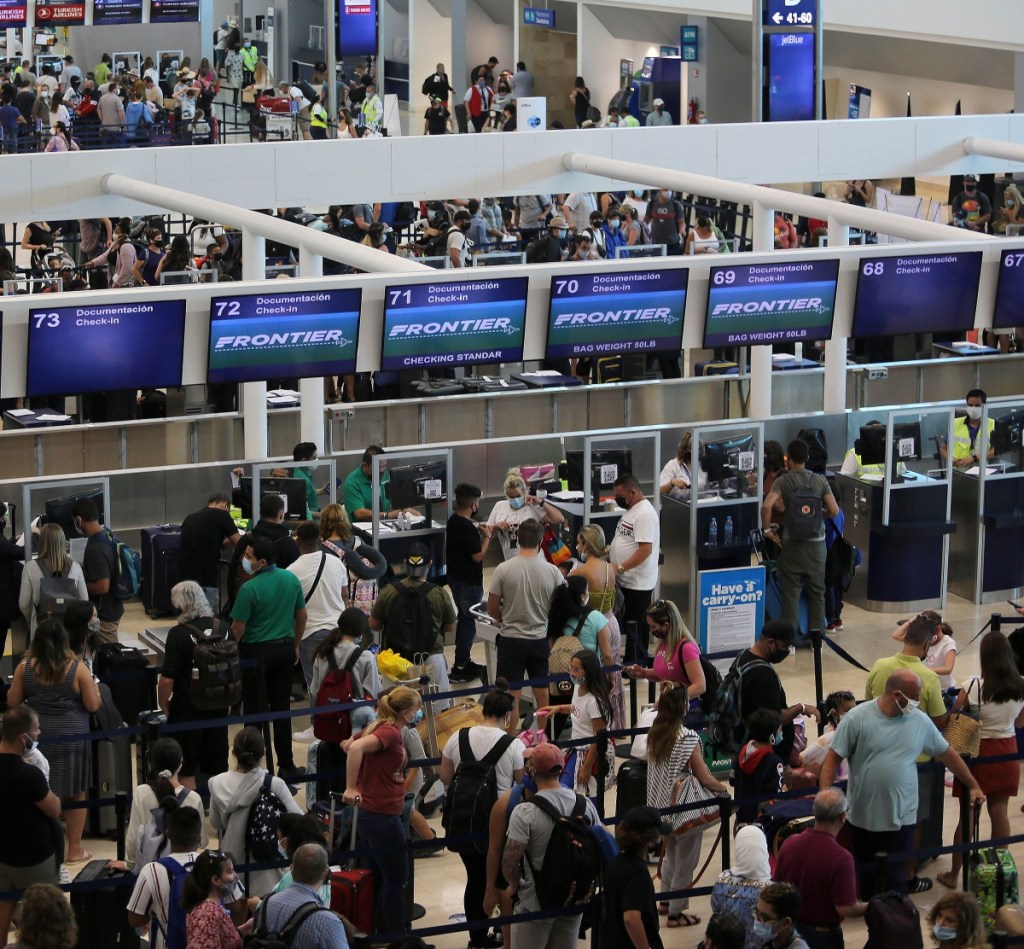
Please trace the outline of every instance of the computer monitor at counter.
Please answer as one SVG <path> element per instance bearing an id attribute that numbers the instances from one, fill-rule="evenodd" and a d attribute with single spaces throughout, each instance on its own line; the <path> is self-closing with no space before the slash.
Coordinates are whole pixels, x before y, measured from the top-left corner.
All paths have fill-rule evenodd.
<path id="1" fill-rule="evenodd" d="M 260 479 L 259 486 L 261 498 L 267 495 L 280 495 L 285 501 L 285 521 L 301 521 L 307 518 L 306 481 L 299 478 L 265 477 Z M 239 479 L 239 487 L 233 490 L 233 503 L 239 507 L 243 517 L 256 520 L 259 514 L 259 505 L 253 506 L 253 477 L 244 476 Z"/>
<path id="2" fill-rule="evenodd" d="M 592 512 L 601 510 L 600 496 L 611 494 L 615 482 L 621 475 L 632 472 L 632 452 L 628 449 L 596 449 L 591 451 L 590 460 L 590 479 Z M 580 450 L 568 450 L 565 455 L 565 475 L 569 490 L 581 492 L 585 490 L 584 465 L 584 452 Z"/>
<path id="3" fill-rule="evenodd" d="M 385 492 L 393 510 L 420 507 L 437 502 L 444 502 L 447 498 L 447 462 L 442 460 L 389 468 L 389 479 L 385 484 Z"/>

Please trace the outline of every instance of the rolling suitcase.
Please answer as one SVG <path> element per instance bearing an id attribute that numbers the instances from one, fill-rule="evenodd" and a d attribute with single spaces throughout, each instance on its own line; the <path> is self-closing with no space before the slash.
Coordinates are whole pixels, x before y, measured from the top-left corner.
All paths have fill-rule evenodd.
<path id="1" fill-rule="evenodd" d="M 130 737 L 105 738 L 92 742 L 93 785 L 89 793 L 90 800 L 109 798 L 120 792 L 130 793 L 132 789 L 132 755 Z M 111 805 L 88 809 L 88 829 L 91 836 L 113 836 L 117 828 L 115 808 Z"/>
<path id="2" fill-rule="evenodd" d="M 98 648 L 94 663 L 95 674 L 102 680 L 107 680 L 114 703 L 125 722 L 137 722 L 139 713 L 157 708 L 155 676 L 145 656 L 137 649 L 117 643 L 104 643 Z"/>
<path id="3" fill-rule="evenodd" d="M 145 610 L 153 618 L 174 612 L 170 599 L 171 588 L 177 583 L 177 557 L 181 542 L 181 525 L 168 525 L 143 528 L 141 532 L 142 575 L 140 589 L 140 596 Z"/>
<path id="4" fill-rule="evenodd" d="M 971 866 L 969 877 L 969 890 L 974 893 L 981 907 L 983 920 L 987 932 L 991 933 L 995 929 L 997 913 L 1006 904 L 1017 904 L 1019 900 L 1018 874 L 1014 858 L 1007 848 L 988 848 L 972 852 L 970 856 Z M 973 840 L 980 840 L 980 807 L 975 806 L 973 816 Z"/>
<path id="5" fill-rule="evenodd" d="M 630 808 L 638 806 L 647 806 L 647 762 L 641 759 L 630 759 L 623 762 L 618 769 L 616 783 L 616 817 L 621 818 Z"/>
<path id="6" fill-rule="evenodd" d="M 371 870 L 355 868 L 355 857 L 349 861 L 349 867 L 332 871 L 330 879 L 331 891 L 331 909 L 341 914 L 362 934 L 369 935 L 374 932 L 375 906 L 375 881 Z M 350 840 L 350 849 L 355 851 L 357 839 L 358 803 L 352 807 L 352 826 Z M 333 792 L 331 799 L 329 838 L 333 840 L 337 803 L 341 795 Z"/>
<path id="7" fill-rule="evenodd" d="M 140 949 L 140 937 L 128 922 L 127 907 L 132 891 L 133 876 L 128 872 L 108 869 L 108 858 L 91 860 L 76 876 L 74 883 L 94 883 L 98 881 L 111 881 L 110 889 L 100 888 L 71 893 L 70 901 L 78 927 L 78 949 L 95 949 L 99 947 L 117 947 L 121 949 Z M 127 794 L 119 794 L 116 807 L 117 860 L 125 860 L 126 817 L 128 804 Z"/>

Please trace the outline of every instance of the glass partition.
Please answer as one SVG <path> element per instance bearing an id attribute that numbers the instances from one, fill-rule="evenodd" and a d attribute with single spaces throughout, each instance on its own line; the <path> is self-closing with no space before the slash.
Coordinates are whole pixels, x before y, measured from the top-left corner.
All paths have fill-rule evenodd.
<path id="1" fill-rule="evenodd" d="M 233 477 L 232 505 L 240 509 L 241 517 L 250 519 L 253 524 L 259 519 L 259 500 L 267 494 L 278 494 L 285 501 L 285 522 L 297 522 L 318 517 L 320 508 L 326 503 L 335 503 L 337 490 L 336 469 L 334 458 L 320 458 L 299 462 L 270 462 L 256 463 L 251 466 L 251 476 L 242 475 Z"/>

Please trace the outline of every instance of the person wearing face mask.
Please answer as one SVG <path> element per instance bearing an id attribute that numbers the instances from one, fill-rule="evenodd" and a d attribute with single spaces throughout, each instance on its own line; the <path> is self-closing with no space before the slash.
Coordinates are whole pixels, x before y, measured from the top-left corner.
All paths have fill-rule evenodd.
<path id="1" fill-rule="evenodd" d="M 980 462 L 982 446 L 978 441 L 983 411 L 983 407 L 987 402 L 987 393 L 980 389 L 971 389 L 966 396 L 966 415 L 955 418 L 953 426 L 953 466 L 957 468 L 967 468 L 977 466 Z M 995 424 L 994 418 L 989 417 L 987 424 L 987 432 L 984 441 L 987 445 L 986 459 L 991 460 L 996 456 L 990 440 Z M 945 443 L 940 443 L 939 447 L 940 457 L 945 464 L 948 455 L 948 449 Z"/>
<path id="2" fill-rule="evenodd" d="M 939 949 L 983 949 L 990 944 L 985 929 L 982 908 L 974 895 L 962 892 L 954 892 L 945 895 L 935 902 L 925 918 L 930 926 L 930 933 Z"/>
<path id="3" fill-rule="evenodd" d="M 657 192 L 655 198 L 648 203 L 644 218 L 650 227 L 653 244 L 666 244 L 668 255 L 678 255 L 683 253 L 683 242 L 686 235 L 686 213 L 680 201 L 675 198 L 671 189 L 662 189 Z"/>
<path id="4" fill-rule="evenodd" d="M 647 114 L 645 122 L 646 127 L 669 126 L 674 124 L 672 116 L 665 108 L 665 103 L 663 99 L 656 97 L 653 101 L 653 110 Z"/>
<path id="5" fill-rule="evenodd" d="M 981 805 L 986 797 L 962 758 L 951 747 L 928 717 L 917 712 L 921 701 L 921 678 L 911 668 L 900 668 L 889 675 L 881 695 L 850 710 L 840 722 L 820 772 L 819 788 L 823 790 L 834 785 L 840 761 L 847 759 L 850 774 L 848 788 L 850 845 L 858 871 L 859 895 L 866 901 L 878 891 L 873 856 L 879 852 L 901 853 L 912 849 L 913 832 L 918 819 L 918 789 L 917 758 L 921 755 L 936 758 L 968 787 L 972 805 Z M 910 884 L 902 864 L 888 862 L 882 892 L 890 889 L 906 894 Z"/>
<path id="6" fill-rule="evenodd" d="M 806 832 L 794 835 L 785 840 L 780 850 L 775 875 L 775 881 L 792 884 L 803 895 L 796 925 L 798 931 L 811 949 L 844 949 L 842 926 L 843 920 L 864 915 L 868 905 L 857 898 L 855 866 L 851 854 L 836 839 L 846 820 L 847 801 L 844 792 L 837 787 L 817 792 L 813 802 L 814 826 Z"/>
<path id="7" fill-rule="evenodd" d="M 793 722 L 798 716 L 821 718 L 816 705 L 805 703 L 789 704 L 780 678 L 774 667 L 784 661 L 789 655 L 797 635 L 795 625 L 783 619 L 773 619 L 765 623 L 755 644 L 740 654 L 732 665 L 741 669 L 752 664 L 750 669 L 743 672 L 740 687 L 740 710 L 770 709 L 780 713 L 783 737 L 775 746 L 775 753 L 788 765 L 795 733 Z M 741 740 L 746 738 L 745 734 L 736 736 Z"/>
<path id="8" fill-rule="evenodd" d="M 715 254 L 724 252 L 727 248 L 718 229 L 706 213 L 700 212 L 697 217 L 695 228 L 688 234 L 686 242 L 686 253 L 692 255 Z"/>
<path id="9" fill-rule="evenodd" d="M 978 188 L 978 179 L 976 175 L 968 173 L 963 176 L 963 190 L 955 196 L 951 204 L 951 221 L 957 226 L 985 233 L 992 215 L 992 206 L 988 195 Z"/>
<path id="10" fill-rule="evenodd" d="M 378 879 L 377 908 L 378 931 L 395 932 L 405 929 L 409 922 L 405 917 L 405 890 L 408 880 L 408 857 L 406 851 L 406 835 L 402 820 L 405 798 L 404 770 L 408 761 L 401 733 L 402 726 L 412 724 L 421 705 L 420 695 L 409 687 L 399 686 L 380 698 L 377 719 L 366 728 L 360 737 L 349 739 L 342 743 L 342 750 L 347 753 L 345 803 L 360 805 L 357 827 L 358 844 L 365 854 L 364 861 Z"/>
<path id="11" fill-rule="evenodd" d="M 646 610 L 647 629 L 658 645 L 651 668 L 638 665 L 627 666 L 624 671 L 631 678 L 641 678 L 658 682 L 674 682 L 686 688 L 687 702 L 704 695 L 707 688 L 706 680 L 700 659 L 700 650 L 686 626 L 676 605 L 671 600 L 659 599 Z"/>
<path id="12" fill-rule="evenodd" d="M 164 242 L 163 235 L 158 228 L 151 228 L 146 231 L 147 245 L 144 253 L 137 252 L 133 272 L 135 283 L 140 286 L 153 286 L 159 283 L 156 274 L 158 266 L 164 255 Z"/>
<path id="13" fill-rule="evenodd" d="M 753 914 L 752 933 L 765 949 L 809 949 L 807 942 L 797 933 L 795 926 L 802 902 L 800 891 L 788 883 L 770 883 L 762 892 Z"/>
<path id="14" fill-rule="evenodd" d="M 836 728 L 844 715 L 857 704 L 854 694 L 847 690 L 838 690 L 827 695 L 824 701 L 824 713 L 827 723 L 822 734 L 814 742 L 809 744 L 800 754 L 801 767 L 811 773 L 815 778 L 819 775 L 821 766 L 834 737 Z M 845 763 L 840 765 L 839 776 L 840 780 L 846 780 L 848 773 Z"/>
<path id="15" fill-rule="evenodd" d="M 781 716 L 774 710 L 765 708 L 756 710 L 746 717 L 748 739 L 740 748 L 735 759 L 733 780 L 735 799 L 739 804 L 736 814 L 737 823 L 751 823 L 757 820 L 761 803 L 776 798 L 784 789 L 784 762 L 773 749 L 781 742 Z"/>
<path id="16" fill-rule="evenodd" d="M 772 881 L 767 842 L 764 830 L 760 824 L 747 824 L 736 828 L 732 851 L 733 855 L 731 865 L 719 875 L 713 886 L 710 900 L 711 910 L 715 915 L 712 919 L 725 917 L 738 921 L 740 925 L 737 949 L 762 949 L 764 943 L 753 935 L 753 913 L 762 892 Z M 707 931 L 711 933 L 711 922 Z M 666 911 L 667 904 L 661 904 Z"/>
<path id="17" fill-rule="evenodd" d="M 68 554 L 68 544 L 62 529 L 58 524 L 42 524 L 38 537 L 37 557 L 24 566 L 17 603 L 29 626 L 31 636 L 34 632 L 38 622 L 52 615 L 60 617 L 74 597 L 87 602 L 89 596 L 81 566 L 73 561 Z M 18 547 L 19 552 L 23 555 L 23 548 Z"/>
<path id="18" fill-rule="evenodd" d="M 618 205 L 610 207 L 601 226 L 600 230 L 605 256 L 612 258 L 616 257 L 616 248 L 627 245 L 627 240 L 622 228 L 622 215 Z"/>
<path id="19" fill-rule="evenodd" d="M 238 881 L 231 856 L 221 851 L 206 850 L 199 854 L 184 885 L 183 909 L 187 916 L 186 925 L 189 949 L 241 949 L 242 938 L 224 904 L 236 889 Z"/>
<path id="20" fill-rule="evenodd" d="M 498 799 L 521 781 L 524 769 L 523 744 L 519 740 L 504 741 L 509 731 L 514 700 L 504 679 L 499 678 L 483 700 L 483 722 L 453 734 L 444 746 L 440 768 L 441 780 L 451 793 L 457 793 L 458 775 L 467 747 L 473 762 L 481 762 L 501 744 L 506 746 L 492 766 Z M 464 910 L 468 922 L 485 919 L 490 915 L 483 909 L 487 886 L 487 853 L 466 845 L 456 845 L 468 878 L 464 891 Z M 496 945 L 485 928 L 470 931 L 470 947 L 487 947 Z M 453 813 L 447 826 L 448 832 L 453 838 L 468 831 L 468 820 L 464 825 L 459 817 L 468 816 Z"/>
<path id="21" fill-rule="evenodd" d="M 449 673 L 449 680 L 456 683 L 469 681 L 480 676 L 485 668 L 471 660 L 471 649 L 476 637 L 475 619 L 469 611 L 483 599 L 483 560 L 489 548 L 493 529 L 490 524 L 481 524 L 474 520 L 479 511 L 481 489 L 475 485 L 463 482 L 457 485 L 454 492 L 455 508 L 446 525 L 446 572 L 448 585 L 457 609 L 454 663 Z"/>
<path id="22" fill-rule="evenodd" d="M 243 74 L 243 78 L 242 82 L 243 86 L 249 86 L 253 84 L 255 80 L 255 71 L 260 58 L 258 49 L 249 38 L 245 38 L 242 45 L 241 56 Z"/>
<path id="23" fill-rule="evenodd" d="M 61 813 L 61 802 L 48 785 L 42 770 L 25 760 L 25 755 L 33 751 L 40 735 L 38 715 L 28 705 L 11 705 L 4 714 L 0 730 L 0 798 L 5 802 L 0 811 L 0 880 L 6 892 L 25 888 L 34 883 L 58 883 L 57 863 L 61 859 L 55 848 L 53 824 Z M 0 899 L 0 943 L 7 943 L 8 931 L 17 901 Z"/>
<path id="24" fill-rule="evenodd" d="M 96 608 L 100 623 L 99 639 L 101 643 L 116 642 L 119 623 L 124 611 L 123 601 L 113 596 L 110 591 L 110 582 L 117 569 L 117 555 L 114 546 L 107 538 L 107 533 L 99 520 L 99 513 L 96 503 L 88 498 L 79 498 L 72 507 L 72 514 L 75 526 L 80 535 L 88 538 L 83 563 L 83 573 L 89 595 Z"/>
<path id="25" fill-rule="evenodd" d="M 473 215 L 468 209 L 461 209 L 453 215 L 453 225 L 447 230 L 446 251 L 452 268 L 460 269 L 468 267 L 471 248 L 476 244 L 469 237 L 469 233 L 472 227 Z"/>
<path id="26" fill-rule="evenodd" d="M 326 847 L 327 835 L 322 821 L 312 814 L 301 814 L 286 813 L 281 816 L 276 831 L 278 842 L 278 851 L 281 858 L 292 862 L 299 848 L 307 844 L 315 844 L 322 848 Z M 289 868 L 271 893 L 278 893 L 294 884 L 293 871 Z M 324 905 L 330 905 L 330 880 L 325 880 L 320 886 L 314 888 Z"/>
<path id="27" fill-rule="evenodd" d="M 558 526 L 564 523 L 564 516 L 561 511 L 546 499 L 541 499 L 530 493 L 519 468 L 510 468 L 507 473 L 504 485 L 505 498 L 495 503 L 486 523 L 496 533 L 502 549 L 503 559 L 508 560 L 516 556 L 518 552 L 517 529 L 524 521 L 532 519 L 546 525 Z"/>
<path id="28" fill-rule="evenodd" d="M 623 605 L 620 625 L 635 622 L 639 643 L 629 640 L 626 649 L 627 658 L 634 662 L 647 655 L 648 633 L 646 614 L 658 577 L 658 565 L 660 542 L 660 523 L 653 505 L 646 498 L 636 477 L 629 473 L 620 473 L 613 486 L 616 503 L 625 512 L 619 520 L 609 551 L 609 558 L 623 596 Z"/>
<path id="29" fill-rule="evenodd" d="M 475 132 L 482 132 L 489 116 L 494 93 L 488 83 L 486 75 L 479 75 L 468 88 L 464 96 L 464 102 L 468 108 L 469 116 Z"/>

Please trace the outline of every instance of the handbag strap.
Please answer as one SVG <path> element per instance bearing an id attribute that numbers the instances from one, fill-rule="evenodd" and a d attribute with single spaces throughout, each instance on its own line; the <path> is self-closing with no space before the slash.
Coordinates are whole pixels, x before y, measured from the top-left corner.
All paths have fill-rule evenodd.
<path id="1" fill-rule="evenodd" d="M 321 579 L 325 566 L 327 558 L 327 554 L 321 550 L 321 561 L 312 585 L 309 591 L 305 596 L 304 600 L 307 605 L 309 603 L 317 588 Z"/>

